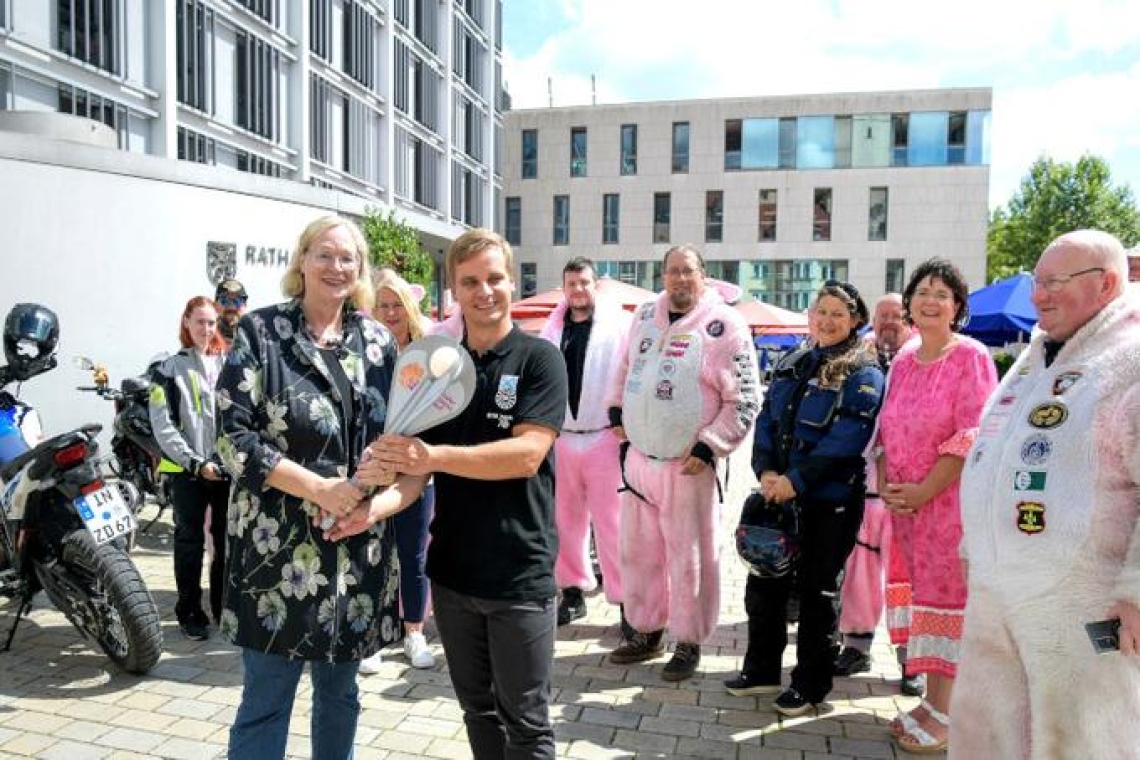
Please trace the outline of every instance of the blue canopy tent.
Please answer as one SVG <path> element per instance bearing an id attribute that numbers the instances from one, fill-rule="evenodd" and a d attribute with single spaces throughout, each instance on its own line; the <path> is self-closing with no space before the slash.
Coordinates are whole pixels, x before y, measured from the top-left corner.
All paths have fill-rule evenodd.
<path id="1" fill-rule="evenodd" d="M 1032 276 L 1027 273 L 1020 273 L 971 293 L 968 298 L 970 315 L 968 322 L 961 331 L 989 346 L 1002 346 L 1009 343 L 1027 340 L 1037 320 L 1037 313 L 1031 301 L 1033 286 Z"/>

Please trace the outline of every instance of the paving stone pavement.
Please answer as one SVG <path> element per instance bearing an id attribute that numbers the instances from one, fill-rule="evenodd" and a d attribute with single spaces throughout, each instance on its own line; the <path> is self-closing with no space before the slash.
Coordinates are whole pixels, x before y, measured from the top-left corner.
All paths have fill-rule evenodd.
<path id="1" fill-rule="evenodd" d="M 751 481 L 746 450 L 733 457 L 725 508 L 725 547 L 720 624 L 712 640 L 704 647 L 697 677 L 675 685 L 659 677 L 666 659 L 628 666 L 611 665 L 605 657 L 618 643 L 618 612 L 597 592 L 588 597 L 588 617 L 558 630 L 553 709 L 558 757 L 585 760 L 632 757 L 809 760 L 816 758 L 907 758 L 888 740 L 887 721 L 901 708 L 911 708 L 917 701 L 897 695 L 899 672 L 881 629 L 875 640 L 873 671 L 853 678 L 839 678 L 825 709 L 794 719 L 780 718 L 770 705 L 771 697 L 732 697 L 724 691 L 723 680 L 736 674 L 747 641 L 743 596 L 745 572 L 730 545 L 731 527 Z M 224 757 L 228 730 L 240 697 L 241 669 L 238 653 L 214 634 L 208 642 L 192 642 L 182 637 L 174 623 L 170 515 L 164 515 L 138 544 L 133 555 L 162 611 L 166 645 L 160 664 L 145 678 L 119 672 L 99 651 L 88 646 L 41 594 L 30 616 L 22 622 L 11 652 L 0 654 L 0 758 L 27 757 L 68 760 L 144 758 L 206 759 Z M 459 706 L 454 699 L 441 650 L 429 619 L 427 634 L 438 663 L 433 670 L 410 669 L 398 646 L 387 651 L 381 673 L 361 678 L 363 707 L 357 738 L 356 758 L 470 758 Z M 290 758 L 309 758 L 309 688 L 306 676 L 294 707 L 288 750 Z M 7 634 L 15 609 L 0 599 L 0 637 Z M 791 667 L 793 648 L 788 648 L 784 665 Z"/>

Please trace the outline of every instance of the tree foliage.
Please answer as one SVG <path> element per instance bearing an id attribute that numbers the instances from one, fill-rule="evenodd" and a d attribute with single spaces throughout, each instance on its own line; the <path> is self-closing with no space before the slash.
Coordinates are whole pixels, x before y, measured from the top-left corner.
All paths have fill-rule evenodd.
<path id="1" fill-rule="evenodd" d="M 385 216 L 378 208 L 367 207 L 361 227 L 370 250 L 371 263 L 375 267 L 389 267 L 395 270 L 408 282 L 423 285 L 427 294 L 432 292 L 434 263 L 430 254 L 421 246 L 416 228 L 397 219 L 394 210 L 389 210 Z"/>
<path id="2" fill-rule="evenodd" d="M 1057 236 L 1078 229 L 1099 229 L 1117 235 L 1128 248 L 1140 241 L 1140 213 L 1129 186 L 1113 187 L 1108 164 L 1100 157 L 1085 155 L 1074 164 L 1060 163 L 1042 156 L 1035 162 L 1006 206 L 996 209 L 991 217 L 987 238 L 987 276 L 990 281 L 1007 277 L 1020 271 L 1031 271 L 1044 248 Z"/>

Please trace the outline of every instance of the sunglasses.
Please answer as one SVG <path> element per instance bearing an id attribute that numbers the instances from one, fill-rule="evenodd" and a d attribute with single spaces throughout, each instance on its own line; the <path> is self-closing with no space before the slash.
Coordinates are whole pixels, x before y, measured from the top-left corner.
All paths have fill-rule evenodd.
<path id="1" fill-rule="evenodd" d="M 216 299 L 221 306 L 229 308 L 242 308 L 248 299 L 237 296 L 222 296 Z"/>

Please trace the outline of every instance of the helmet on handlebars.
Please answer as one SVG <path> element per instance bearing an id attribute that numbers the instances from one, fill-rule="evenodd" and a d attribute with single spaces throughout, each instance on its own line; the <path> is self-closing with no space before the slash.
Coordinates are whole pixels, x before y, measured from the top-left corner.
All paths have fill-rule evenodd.
<path id="1" fill-rule="evenodd" d="M 5 322 L 3 339 L 4 351 L 12 378 L 22 381 L 53 368 L 56 364 L 54 354 L 59 335 L 58 319 L 55 313 L 47 307 L 38 304 L 22 303 L 14 306 L 8 314 Z"/>

